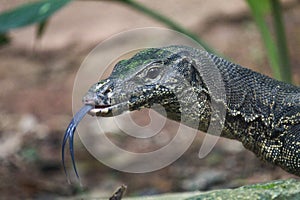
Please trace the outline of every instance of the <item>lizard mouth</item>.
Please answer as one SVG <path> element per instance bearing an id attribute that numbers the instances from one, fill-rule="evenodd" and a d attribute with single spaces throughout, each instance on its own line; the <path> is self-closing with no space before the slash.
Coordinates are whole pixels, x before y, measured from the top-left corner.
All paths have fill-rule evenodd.
<path id="1" fill-rule="evenodd" d="M 96 105 L 87 113 L 93 116 L 100 116 L 105 117 L 119 115 L 123 113 L 124 112 L 129 110 L 129 106 L 128 102 L 124 102 L 113 105 Z"/>
<path id="2" fill-rule="evenodd" d="M 97 115 L 102 113 L 106 113 L 108 112 L 110 107 L 113 107 L 110 105 L 95 105 L 94 108 L 92 108 L 89 112 L 89 114 L 93 116 L 97 116 Z"/>

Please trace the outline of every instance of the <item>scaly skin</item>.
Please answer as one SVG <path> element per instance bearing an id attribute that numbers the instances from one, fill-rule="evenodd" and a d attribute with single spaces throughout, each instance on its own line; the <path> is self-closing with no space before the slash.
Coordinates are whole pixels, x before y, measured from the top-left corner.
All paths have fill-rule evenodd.
<path id="1" fill-rule="evenodd" d="M 215 119 L 212 115 L 212 102 L 222 105 L 226 110 L 225 122 L 221 133 L 222 137 L 238 140 L 248 149 L 264 160 L 279 166 L 290 173 L 300 176 L 300 88 L 292 85 L 280 82 L 268 77 L 227 61 L 207 52 L 184 46 L 170 46 L 171 47 L 145 49 L 128 60 L 120 61 L 115 67 L 110 77 L 97 83 L 92 86 L 83 100 L 85 104 L 90 104 L 96 107 L 89 112 L 98 116 L 107 117 L 120 114 L 127 110 L 138 110 L 145 107 L 149 108 L 156 104 L 162 105 L 165 109 L 169 119 L 181 122 L 182 112 L 187 118 L 182 122 L 189 126 L 205 132 L 207 131 L 211 118 Z M 224 88 L 224 98 L 217 99 L 212 93 L 215 75 L 208 68 L 216 68 Z"/>

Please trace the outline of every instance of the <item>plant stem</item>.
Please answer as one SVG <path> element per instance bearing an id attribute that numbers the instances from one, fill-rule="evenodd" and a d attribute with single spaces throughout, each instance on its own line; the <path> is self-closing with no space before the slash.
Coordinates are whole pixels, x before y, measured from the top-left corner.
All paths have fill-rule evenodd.
<path id="1" fill-rule="evenodd" d="M 205 42 L 201 40 L 198 36 L 184 28 L 178 24 L 171 20 L 167 17 L 144 6 L 145 5 L 139 4 L 139 3 L 132 0 L 116 0 L 123 3 L 124 3 L 137 10 L 163 23 L 174 30 L 182 33 L 188 36 L 200 44 L 203 48 L 207 50 L 208 52 L 217 54 L 213 49 L 208 46 Z"/>
<path id="2" fill-rule="evenodd" d="M 272 69 L 274 77 L 279 80 L 283 80 L 281 73 L 279 61 L 278 51 L 274 42 L 272 38 L 271 34 L 265 21 L 264 18 L 263 12 L 260 10 L 259 3 L 257 0 L 247 0 L 248 5 L 252 12 L 252 14 L 256 23 L 261 34 L 262 40 L 265 46 L 268 59 L 270 63 L 270 66 Z"/>
<path id="3" fill-rule="evenodd" d="M 280 66 L 280 71 L 283 81 L 291 83 L 292 81 L 290 66 L 289 54 L 288 51 L 286 39 L 285 30 L 282 18 L 282 14 L 280 2 L 277 0 L 270 0 L 274 25 L 277 43 L 279 60 Z"/>

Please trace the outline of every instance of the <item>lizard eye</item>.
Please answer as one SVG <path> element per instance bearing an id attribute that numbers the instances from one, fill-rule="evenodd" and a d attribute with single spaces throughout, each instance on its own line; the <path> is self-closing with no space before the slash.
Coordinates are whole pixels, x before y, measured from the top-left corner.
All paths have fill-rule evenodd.
<path id="1" fill-rule="evenodd" d="M 159 76 L 161 71 L 159 67 L 154 67 L 152 68 L 151 68 L 147 71 L 146 78 L 153 79 L 157 78 L 158 74 Z"/>

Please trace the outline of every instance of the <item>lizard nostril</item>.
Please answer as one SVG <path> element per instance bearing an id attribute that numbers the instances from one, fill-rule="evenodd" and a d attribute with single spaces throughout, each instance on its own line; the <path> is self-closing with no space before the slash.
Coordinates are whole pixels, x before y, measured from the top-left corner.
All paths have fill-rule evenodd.
<path id="1" fill-rule="evenodd" d="M 87 105 L 93 105 L 94 106 L 96 104 L 95 99 L 95 94 L 90 92 L 89 92 L 83 97 L 82 102 Z"/>
<path id="2" fill-rule="evenodd" d="M 95 103 L 93 100 L 88 99 L 83 99 L 83 103 L 87 105 L 93 105 L 94 107 Z"/>
<path id="3" fill-rule="evenodd" d="M 103 93 L 105 95 L 106 95 L 111 92 L 112 92 L 112 89 L 111 88 L 107 88 Z"/>

